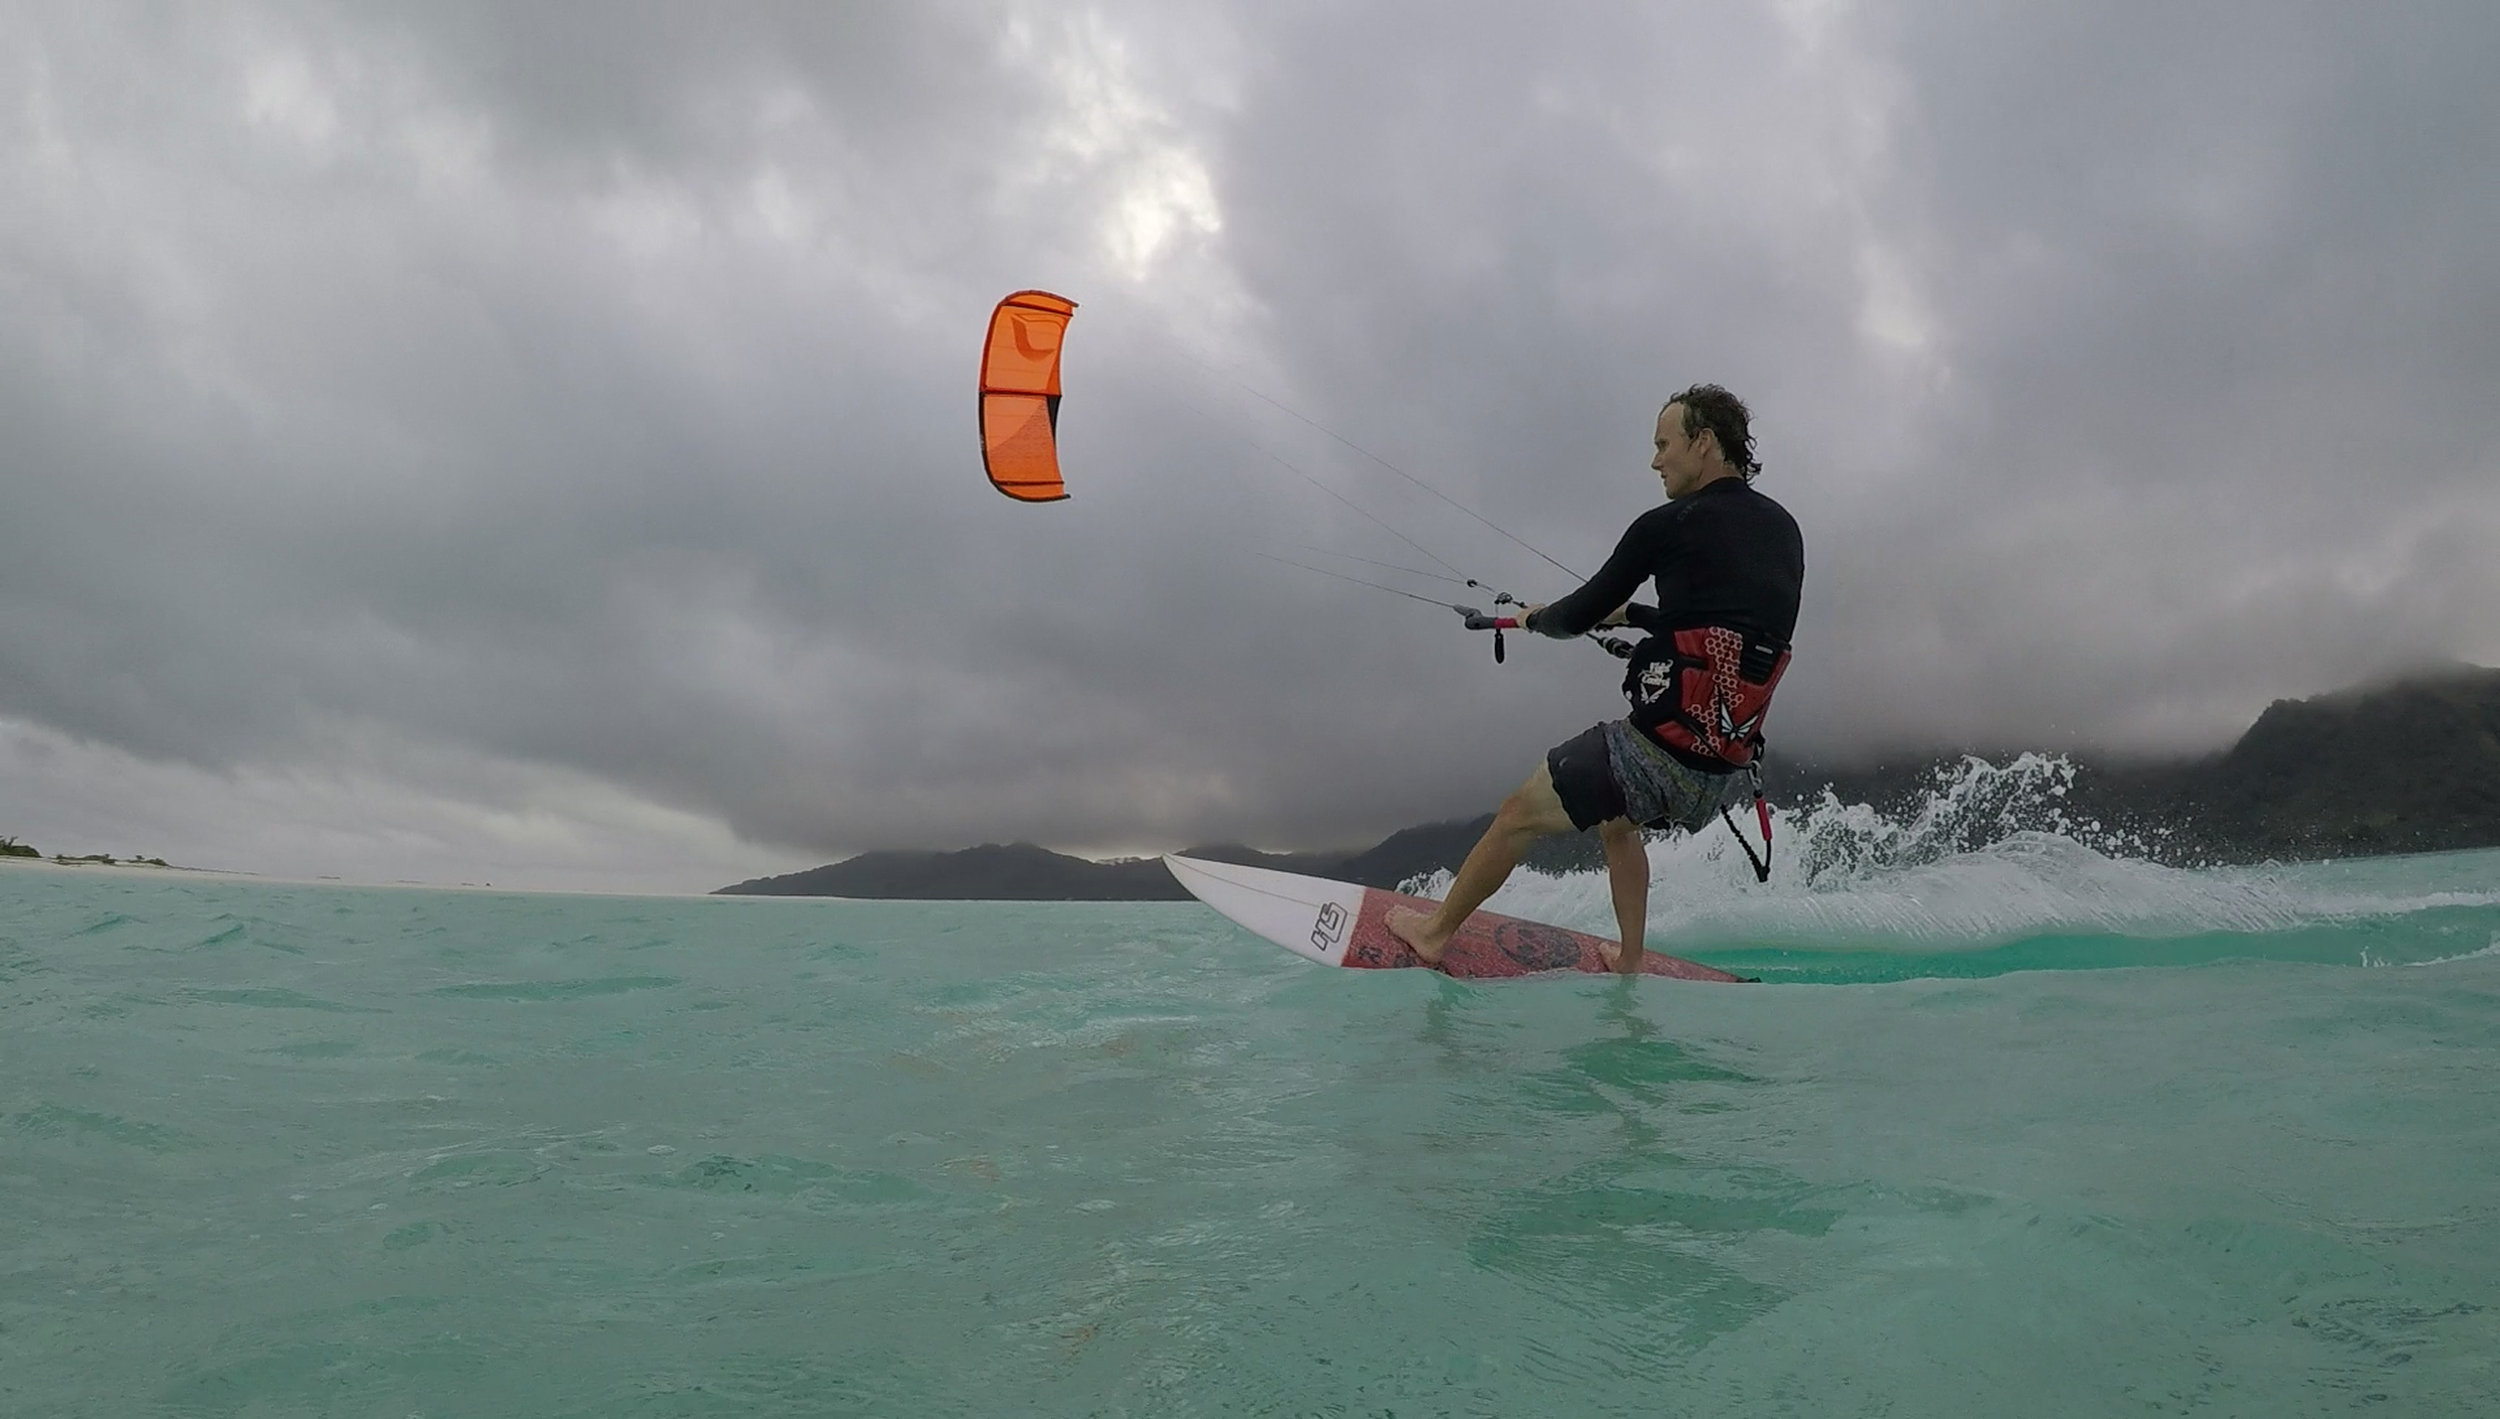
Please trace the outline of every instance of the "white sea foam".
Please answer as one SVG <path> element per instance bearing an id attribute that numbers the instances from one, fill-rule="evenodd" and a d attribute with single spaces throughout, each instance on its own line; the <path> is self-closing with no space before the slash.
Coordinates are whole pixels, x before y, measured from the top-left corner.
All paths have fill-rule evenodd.
<path id="1" fill-rule="evenodd" d="M 2028 753 L 2002 765 L 1971 757 L 1941 775 L 1907 811 L 1892 816 L 1833 797 L 1774 815 L 1775 866 L 1772 882 L 1760 885 L 1723 827 L 1651 842 L 1650 924 L 1654 939 L 1686 942 L 1811 940 L 1823 946 L 1985 946 L 2044 933 L 2104 933 L 2148 937 L 2279 931 L 2437 909 L 2500 906 L 2500 891 L 2425 888 L 2418 870 L 2376 882 L 2363 870 L 2322 881 L 2315 865 L 2297 873 L 2275 868 L 2177 868 L 2154 862 L 2145 841 L 2073 812 L 2066 803 L 2077 769 L 2063 757 Z M 1487 904 L 1495 910 L 1611 935 L 1614 919 L 1602 870 L 1552 875 L 1523 869 Z M 1450 883 L 1446 871 L 1408 884 L 1408 889 L 1437 899 Z"/>
<path id="2" fill-rule="evenodd" d="M 2446 965 L 2475 959 L 2500 958 L 2500 936 L 2496 936 L 2489 944 L 2477 950 L 2415 962 L 2407 964 L 2417 967 Z"/>

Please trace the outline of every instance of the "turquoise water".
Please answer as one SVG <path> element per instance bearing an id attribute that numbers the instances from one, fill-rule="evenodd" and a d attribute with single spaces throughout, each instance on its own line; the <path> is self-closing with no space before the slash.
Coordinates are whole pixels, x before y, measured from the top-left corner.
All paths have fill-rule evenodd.
<path id="1" fill-rule="evenodd" d="M 2469 1415 L 2500 1408 L 2500 853 L 2234 872 L 2172 872 L 2052 836 L 2015 835 L 1979 851 L 1918 854 L 1758 890 L 1709 843 L 1661 846 L 1655 944 L 1772 978 L 1749 988 L 1570 977 L 1488 984 L 1309 967 L 1192 904 L 938 904 L 553 896 L 281 885 L 129 871 L 0 870 L 0 1412 L 11 1416 L 1342 1415 Z M 1495 905 L 1605 929 L 1602 883 L 1522 876 Z"/>

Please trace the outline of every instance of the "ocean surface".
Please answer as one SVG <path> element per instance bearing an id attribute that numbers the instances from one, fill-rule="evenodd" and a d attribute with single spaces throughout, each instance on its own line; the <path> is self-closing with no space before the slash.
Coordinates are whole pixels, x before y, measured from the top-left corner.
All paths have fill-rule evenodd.
<path id="1" fill-rule="evenodd" d="M 1767 978 L 1753 987 L 1562 977 L 1498 983 L 1311 967 L 1193 904 L 1018 904 L 604 897 L 293 885 L 132 870 L 0 869 L 0 1413 L 9 1416 L 1622 1415 L 2480 1415 L 2500 1413 L 2500 852 L 2209 871 L 2158 867 L 2086 832 L 1971 830 L 1941 798 L 1924 828 L 1832 807 L 1787 824 L 1783 877 L 1759 889 L 1724 840 L 1657 844 L 1653 945 Z M 1602 881 L 1522 875 L 1494 907 L 1607 931 Z"/>

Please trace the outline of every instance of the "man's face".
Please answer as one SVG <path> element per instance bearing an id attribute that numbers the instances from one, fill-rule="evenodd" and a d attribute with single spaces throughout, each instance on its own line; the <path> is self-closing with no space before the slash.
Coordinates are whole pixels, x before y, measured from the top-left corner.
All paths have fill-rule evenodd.
<path id="1" fill-rule="evenodd" d="M 1659 473 L 1669 500 L 1680 499 L 1701 487 L 1714 467 L 1715 442 L 1706 430 L 1696 435 L 1684 432 L 1684 405 L 1675 402 L 1662 410 L 1656 425 L 1653 469 Z"/>

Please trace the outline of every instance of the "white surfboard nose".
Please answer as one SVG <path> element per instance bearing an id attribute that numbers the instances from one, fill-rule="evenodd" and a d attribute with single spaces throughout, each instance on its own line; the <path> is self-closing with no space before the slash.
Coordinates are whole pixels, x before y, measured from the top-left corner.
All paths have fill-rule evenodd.
<path id="1" fill-rule="evenodd" d="M 1244 928 L 1304 957 L 1332 966 L 1341 964 L 1362 908 L 1364 887 L 1257 867 L 1214 862 L 1173 854 L 1161 858 L 1169 871 L 1194 896 Z"/>

